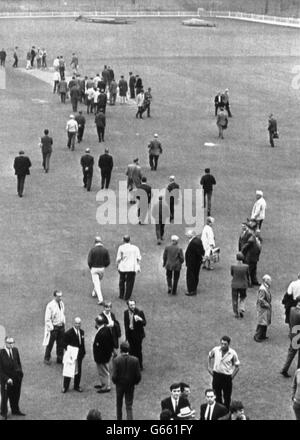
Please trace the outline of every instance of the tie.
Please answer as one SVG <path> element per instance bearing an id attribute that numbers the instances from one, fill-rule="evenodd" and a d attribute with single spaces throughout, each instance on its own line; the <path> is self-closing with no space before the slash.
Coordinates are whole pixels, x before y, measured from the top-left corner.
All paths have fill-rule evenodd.
<path id="1" fill-rule="evenodd" d="M 12 349 L 9 349 L 10 357 L 13 361 L 13 356 Z"/>
<path id="2" fill-rule="evenodd" d="M 178 405 L 178 401 L 176 399 L 175 401 L 175 406 L 174 411 L 176 415 Z"/>
<path id="3" fill-rule="evenodd" d="M 61 310 L 61 304 L 62 303 L 58 302 L 59 309 Z"/>
<path id="4" fill-rule="evenodd" d="M 79 347 L 81 345 L 81 341 L 80 332 L 78 329 L 77 332 L 79 343 Z"/>
<path id="5" fill-rule="evenodd" d="M 209 406 L 209 412 L 208 410 L 207 420 L 211 420 L 212 413 L 212 409 L 210 405 Z"/>

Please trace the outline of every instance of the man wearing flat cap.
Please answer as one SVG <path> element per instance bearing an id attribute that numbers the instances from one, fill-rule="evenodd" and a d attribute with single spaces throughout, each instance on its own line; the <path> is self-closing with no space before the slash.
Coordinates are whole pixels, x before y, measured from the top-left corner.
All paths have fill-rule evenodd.
<path id="1" fill-rule="evenodd" d="M 86 188 L 88 192 L 89 191 L 91 190 L 91 187 L 93 175 L 94 157 L 90 154 L 90 149 L 86 147 L 85 153 L 81 158 L 80 165 L 81 163 L 83 174 L 83 180 L 84 188 Z"/>
<path id="2" fill-rule="evenodd" d="M 264 218 L 265 220 L 266 203 L 265 199 L 263 197 L 263 193 L 261 190 L 257 190 L 256 193 L 256 200 L 253 206 L 251 214 L 251 220 L 255 220 L 257 224 L 258 228 L 260 231 Z"/>
<path id="3" fill-rule="evenodd" d="M 168 288 L 168 294 L 176 295 L 177 291 L 177 287 L 180 275 L 181 268 L 184 261 L 184 257 L 182 249 L 178 246 L 179 237 L 175 235 L 171 235 L 171 244 L 166 247 L 163 254 L 163 266 L 166 270 L 166 276 Z"/>
<path id="4" fill-rule="evenodd" d="M 30 173 L 29 169 L 32 165 L 30 160 L 29 157 L 25 156 L 24 150 L 20 150 L 22 151 L 19 151 L 19 156 L 15 158 L 14 163 L 15 175 L 17 175 L 17 192 L 19 197 L 23 197 L 24 184 L 25 182 L 26 175 L 29 175 Z"/>
<path id="5" fill-rule="evenodd" d="M 162 148 L 161 143 L 158 139 L 158 134 L 154 133 L 154 139 L 150 142 L 148 146 L 149 154 L 149 162 L 151 170 L 151 171 L 155 171 L 157 170 L 158 160 L 161 153 L 162 155 Z"/>

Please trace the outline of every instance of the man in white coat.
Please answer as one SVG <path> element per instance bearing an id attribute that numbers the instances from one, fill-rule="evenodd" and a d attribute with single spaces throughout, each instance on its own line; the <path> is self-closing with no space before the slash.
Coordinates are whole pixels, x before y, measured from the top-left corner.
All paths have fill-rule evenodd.
<path id="1" fill-rule="evenodd" d="M 130 243 L 130 236 L 126 234 L 123 238 L 123 244 L 119 246 L 116 261 L 118 269 L 120 275 L 119 284 L 119 298 L 122 299 L 129 300 L 131 296 L 133 290 L 135 279 L 136 273 L 140 272 L 140 268 L 141 256 L 140 251 L 138 247 Z"/>
<path id="2" fill-rule="evenodd" d="M 47 304 L 45 314 L 45 333 L 43 345 L 46 346 L 45 354 L 44 359 L 44 363 L 48 365 L 50 364 L 51 352 L 55 341 L 56 341 L 56 345 L 57 363 L 61 365 L 62 361 L 64 352 L 64 339 L 66 318 L 65 317 L 65 307 L 62 301 L 62 292 L 55 290 L 53 296 L 54 294 L 54 299 Z"/>
<path id="3" fill-rule="evenodd" d="M 214 234 L 212 227 L 214 223 L 214 218 L 212 217 L 207 217 L 206 223 L 207 221 L 207 223 L 204 227 L 202 233 L 201 238 L 205 253 L 204 255 L 203 264 L 203 268 L 209 270 L 213 270 L 213 266 L 211 260 L 212 251 L 215 247 L 215 243 Z"/>
<path id="4" fill-rule="evenodd" d="M 266 203 L 265 199 L 263 197 L 263 193 L 261 190 L 257 190 L 256 193 L 256 200 L 253 206 L 251 214 L 251 220 L 255 220 L 255 221 L 257 225 L 257 230 L 260 230 L 264 219 L 265 219 Z"/>

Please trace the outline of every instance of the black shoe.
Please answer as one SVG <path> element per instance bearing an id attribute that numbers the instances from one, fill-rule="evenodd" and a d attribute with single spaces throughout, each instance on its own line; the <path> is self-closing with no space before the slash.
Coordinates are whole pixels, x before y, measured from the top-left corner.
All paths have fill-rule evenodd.
<path id="1" fill-rule="evenodd" d="M 262 339 L 258 339 L 255 335 L 253 339 L 257 342 L 260 343 L 263 341 Z"/>
<path id="2" fill-rule="evenodd" d="M 196 294 L 196 292 L 186 292 L 185 295 L 188 296 L 195 296 Z"/>
<path id="3" fill-rule="evenodd" d="M 282 370 L 281 372 L 280 370 L 280 373 L 283 377 L 288 378 L 292 377 L 287 373 L 287 372 Z"/>
<path id="4" fill-rule="evenodd" d="M 244 316 L 244 312 L 240 312 L 239 314 L 240 318 L 243 318 Z"/>
<path id="5" fill-rule="evenodd" d="M 56 361 L 57 364 L 62 364 L 62 359 L 58 358 Z"/>
<path id="6" fill-rule="evenodd" d="M 95 385 L 94 388 L 96 389 L 100 389 L 104 386 L 100 385 Z"/>
<path id="7" fill-rule="evenodd" d="M 100 389 L 96 392 L 99 393 L 107 393 L 111 391 L 111 389 Z"/>
<path id="8" fill-rule="evenodd" d="M 83 392 L 83 389 L 81 387 L 77 387 L 75 388 L 74 386 L 74 391 L 81 392 L 79 393 Z"/>
<path id="9" fill-rule="evenodd" d="M 68 390 L 66 388 L 62 388 L 61 391 L 61 393 L 66 393 Z"/>
<path id="10" fill-rule="evenodd" d="M 168 288 L 168 294 L 171 294 L 172 289 L 170 288 Z"/>
<path id="11" fill-rule="evenodd" d="M 20 411 L 12 412 L 13 415 L 23 416 L 26 416 L 26 414 L 22 412 L 19 410 Z"/>

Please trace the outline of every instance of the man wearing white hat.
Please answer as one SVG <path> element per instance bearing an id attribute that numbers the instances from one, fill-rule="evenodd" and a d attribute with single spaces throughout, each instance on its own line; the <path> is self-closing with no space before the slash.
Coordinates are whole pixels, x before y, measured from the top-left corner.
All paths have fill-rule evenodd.
<path id="1" fill-rule="evenodd" d="M 158 134 L 154 133 L 154 139 L 150 142 L 148 146 L 149 154 L 149 162 L 151 170 L 151 171 L 155 171 L 157 170 L 158 160 L 161 153 L 162 155 L 162 148 L 161 143 L 158 139 Z"/>
<path id="2" fill-rule="evenodd" d="M 253 206 L 251 214 L 251 220 L 255 220 L 256 223 L 259 230 L 260 230 L 264 219 L 265 219 L 266 202 L 264 198 L 263 197 L 263 193 L 261 190 L 257 190 L 256 193 L 256 200 Z"/>
<path id="3" fill-rule="evenodd" d="M 176 295 L 178 282 L 180 276 L 180 272 L 182 265 L 184 261 L 184 257 L 182 249 L 178 245 L 179 237 L 175 235 L 171 235 L 171 244 L 166 247 L 163 254 L 163 266 L 166 270 L 166 274 L 168 289 L 168 294 Z"/>
<path id="4" fill-rule="evenodd" d="M 66 130 L 68 135 L 68 140 L 67 147 L 73 151 L 75 147 L 75 141 L 76 135 L 78 131 L 78 124 L 76 120 L 75 121 L 75 116 L 72 114 L 71 114 L 66 126 Z"/>

